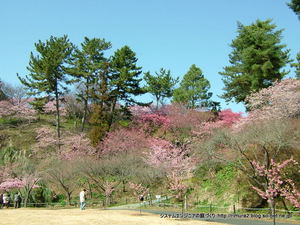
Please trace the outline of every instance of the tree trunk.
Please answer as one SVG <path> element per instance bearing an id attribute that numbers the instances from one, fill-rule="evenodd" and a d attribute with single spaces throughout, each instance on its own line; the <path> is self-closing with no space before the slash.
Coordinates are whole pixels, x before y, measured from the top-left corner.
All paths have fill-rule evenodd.
<path id="1" fill-rule="evenodd" d="M 275 216 L 276 212 L 275 205 L 275 199 L 273 198 L 269 200 L 269 204 L 271 209 L 271 215 L 273 218 L 273 225 L 276 225 L 276 220 Z"/>
<path id="2" fill-rule="evenodd" d="M 150 191 L 149 190 L 149 195 L 148 195 L 150 199 L 149 200 L 149 205 L 153 206 L 152 205 L 152 195 Z"/>
<path id="3" fill-rule="evenodd" d="M 107 208 L 110 204 L 110 196 L 106 196 L 106 203 L 105 204 Z"/>
<path id="4" fill-rule="evenodd" d="M 92 187 L 89 181 L 88 180 L 88 184 L 90 197 L 92 200 L 93 196 Z"/>
<path id="5" fill-rule="evenodd" d="M 60 136 L 61 138 L 60 129 L 60 116 L 59 105 L 59 101 L 58 88 L 56 84 L 55 94 L 56 108 L 56 127 L 57 131 L 58 143 L 58 147 L 60 150 Z"/>
<path id="6" fill-rule="evenodd" d="M 29 196 L 31 191 L 30 187 L 29 189 L 27 188 L 25 188 L 24 193 L 24 207 L 27 207 Z"/>
<path id="7" fill-rule="evenodd" d="M 288 212 L 289 211 L 287 206 L 283 198 L 281 200 L 286 211 Z"/>
<path id="8" fill-rule="evenodd" d="M 126 188 L 124 187 L 126 187 L 125 184 L 126 184 L 124 179 L 123 181 L 122 179 L 122 185 L 123 187 L 122 188 L 123 192 L 126 192 Z"/>
<path id="9" fill-rule="evenodd" d="M 69 207 L 71 204 L 71 194 L 73 194 L 68 192 L 67 194 L 68 202 Z"/>
<path id="10" fill-rule="evenodd" d="M 84 128 L 87 116 L 88 108 L 89 91 L 89 80 L 87 77 L 86 82 L 86 92 L 85 90 L 86 95 L 84 99 L 84 114 L 82 120 L 81 132 L 85 131 L 84 130 Z"/>
<path id="11" fill-rule="evenodd" d="M 114 100 L 113 101 L 109 117 L 108 130 L 109 132 L 111 127 L 111 126 L 113 122 L 115 109 L 116 104 L 117 100 L 116 99 Z"/>
<path id="12" fill-rule="evenodd" d="M 26 194 L 25 193 L 24 200 L 24 207 L 26 208 L 27 207 L 28 199 L 29 196 Z"/>
<path id="13" fill-rule="evenodd" d="M 84 130 L 84 128 L 86 120 L 87 115 L 88 105 L 87 98 L 84 102 L 84 114 L 82 120 L 81 128 L 81 132 L 85 131 Z"/>
<path id="14" fill-rule="evenodd" d="M 159 104 L 159 99 L 161 98 L 157 97 L 156 98 L 156 112 L 158 110 Z"/>
<path id="15" fill-rule="evenodd" d="M 187 195 L 185 193 L 184 198 L 184 209 L 186 212 L 187 208 Z"/>

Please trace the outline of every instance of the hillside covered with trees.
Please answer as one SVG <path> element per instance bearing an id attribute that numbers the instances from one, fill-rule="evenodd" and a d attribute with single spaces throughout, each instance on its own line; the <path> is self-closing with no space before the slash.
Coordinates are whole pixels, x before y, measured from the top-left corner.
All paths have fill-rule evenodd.
<path id="1" fill-rule="evenodd" d="M 17 74 L 22 86 L 14 86 L 4 81 L 0 81 L 0 190 L 14 192 L 20 190 L 25 204 L 58 202 L 68 204 L 78 200 L 78 193 L 81 188 L 87 188 L 90 201 L 102 202 L 107 206 L 124 203 L 124 199 L 143 195 L 153 199 L 157 195 L 173 195 L 172 201 L 194 206 L 199 204 L 212 203 L 222 206 L 234 204 L 246 207 L 265 207 L 291 209 L 300 209 L 300 132 L 300 100 L 299 57 L 294 61 L 290 58 L 288 46 L 282 43 L 282 31 L 270 20 L 258 20 L 249 25 L 238 24 L 237 35 L 230 45 L 229 63 L 219 72 L 224 84 L 223 99 L 245 104 L 247 113 L 237 113 L 229 109 L 221 109 L 220 103 L 212 100 L 213 94 L 210 90 L 210 83 L 204 71 L 193 63 L 182 75 L 182 79 L 172 76 L 170 69 L 162 68 L 158 71 L 144 71 L 134 50 L 125 45 L 111 54 L 112 43 L 106 39 L 85 37 L 78 47 L 70 41 L 67 35 L 60 37 L 51 36 L 46 40 L 37 42 L 29 60 L 27 75 Z M 296 70 L 297 78 L 286 78 L 289 72 L 285 69 L 290 63 Z M 152 95 L 154 100 L 148 102 L 137 100 L 146 93 Z M 289 5 L 299 16 L 299 1 L 293 1 Z"/>

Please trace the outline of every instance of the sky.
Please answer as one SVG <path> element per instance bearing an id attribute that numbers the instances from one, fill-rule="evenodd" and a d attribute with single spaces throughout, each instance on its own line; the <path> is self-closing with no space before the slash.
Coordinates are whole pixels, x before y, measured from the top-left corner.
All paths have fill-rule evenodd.
<path id="1" fill-rule="evenodd" d="M 23 76 L 28 74 L 27 68 L 29 60 L 30 52 L 34 52 L 34 45 L 38 40 L 45 41 L 51 36 L 60 36 L 67 34 L 71 42 L 79 46 L 84 37 L 95 38 L 103 38 L 112 43 L 112 52 L 127 44 L 135 52 L 138 59 L 138 66 L 143 66 L 143 72 L 149 71 L 153 74 L 161 68 L 169 69 L 174 77 L 182 78 L 192 64 L 201 68 L 205 77 L 210 81 L 213 100 L 221 102 L 222 108 L 230 108 L 236 112 L 245 110 L 242 104 L 231 103 L 227 104 L 217 96 L 222 94 L 223 83 L 219 74 L 225 66 L 229 65 L 229 55 L 231 51 L 230 43 L 237 35 L 237 21 L 245 25 L 249 25 L 258 19 L 262 20 L 271 19 L 278 29 L 284 29 L 282 36 L 282 42 L 291 50 L 290 55 L 293 60 L 300 49 L 299 43 L 300 37 L 300 22 L 295 14 L 286 4 L 290 0 L 108 0 L 0 0 L 0 79 L 15 85 L 19 85 L 16 72 Z M 289 78 L 295 76 L 294 69 L 290 70 Z M 144 100 L 152 100 L 150 96 L 145 96 Z"/>

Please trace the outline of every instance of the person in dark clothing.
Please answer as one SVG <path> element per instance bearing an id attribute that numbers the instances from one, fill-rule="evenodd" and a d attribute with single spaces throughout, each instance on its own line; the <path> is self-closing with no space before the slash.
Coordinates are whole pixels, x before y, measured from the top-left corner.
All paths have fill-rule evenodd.
<path id="1" fill-rule="evenodd" d="M 21 196 L 19 192 L 15 194 L 14 199 L 14 207 L 16 208 L 20 208 L 21 202 Z"/>
<path id="2" fill-rule="evenodd" d="M 0 208 L 3 208 L 3 193 L 1 193 L 0 198 Z"/>

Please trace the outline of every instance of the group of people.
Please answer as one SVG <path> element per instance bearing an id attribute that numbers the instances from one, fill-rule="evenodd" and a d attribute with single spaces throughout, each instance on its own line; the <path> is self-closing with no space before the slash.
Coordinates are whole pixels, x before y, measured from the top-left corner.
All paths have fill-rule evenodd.
<path id="1" fill-rule="evenodd" d="M 12 199 L 10 194 L 7 192 L 0 194 L 0 207 L 1 209 L 5 207 L 8 208 L 10 207 L 12 203 Z M 84 189 L 80 192 L 79 196 L 80 202 L 80 209 L 83 210 L 85 209 L 86 203 L 86 189 Z M 20 192 L 19 192 L 15 194 L 13 200 L 14 204 L 14 208 L 20 208 L 21 206 L 22 198 Z"/>
<path id="2" fill-rule="evenodd" d="M 4 193 L 0 194 L 0 208 L 5 208 L 3 207 L 9 208 L 11 204 L 11 200 L 12 200 L 10 195 L 11 194 L 7 193 L 2 194 Z M 19 208 L 21 207 L 21 203 L 22 199 L 20 194 L 19 192 L 15 194 L 14 197 L 13 202 L 14 200 L 14 206 L 15 208 Z"/>

